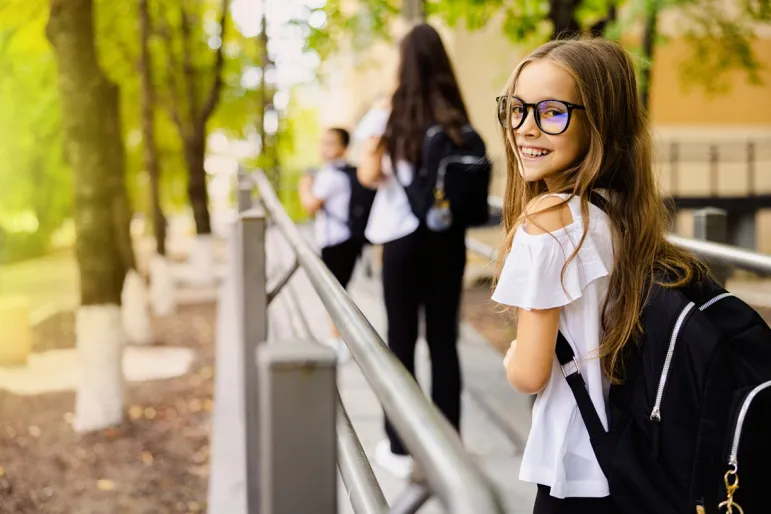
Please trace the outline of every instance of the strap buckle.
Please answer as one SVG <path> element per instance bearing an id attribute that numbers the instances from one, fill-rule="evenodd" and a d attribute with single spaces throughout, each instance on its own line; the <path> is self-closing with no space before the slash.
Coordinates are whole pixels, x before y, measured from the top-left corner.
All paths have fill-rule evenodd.
<path id="1" fill-rule="evenodd" d="M 574 374 L 581 374 L 580 362 L 577 356 L 574 356 L 572 360 L 564 365 L 560 366 L 563 376 L 566 378 Z"/>

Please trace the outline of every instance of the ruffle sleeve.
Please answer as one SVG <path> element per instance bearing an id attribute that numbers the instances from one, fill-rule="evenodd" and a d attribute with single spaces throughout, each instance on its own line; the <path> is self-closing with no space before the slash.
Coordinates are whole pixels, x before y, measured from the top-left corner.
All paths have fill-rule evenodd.
<path id="1" fill-rule="evenodd" d="M 583 229 L 581 223 L 574 223 L 553 233 L 539 234 L 528 234 L 521 225 L 515 235 L 511 251 L 507 257 L 499 281 L 491 298 L 498 303 L 527 310 L 557 308 L 568 304 L 581 297 L 585 288 L 592 282 L 610 274 L 590 233 L 586 237 L 576 257 L 572 260 L 563 273 L 563 269 L 581 239 Z"/>

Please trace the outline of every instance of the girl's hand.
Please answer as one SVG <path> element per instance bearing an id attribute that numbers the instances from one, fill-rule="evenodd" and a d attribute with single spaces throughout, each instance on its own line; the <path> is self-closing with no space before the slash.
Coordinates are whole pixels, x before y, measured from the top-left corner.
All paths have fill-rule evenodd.
<path id="1" fill-rule="evenodd" d="M 517 339 L 514 339 L 510 344 L 510 346 L 503 360 L 503 362 L 504 368 L 508 369 L 509 364 L 512 359 L 513 359 L 517 343 Z"/>
<path id="2" fill-rule="evenodd" d="M 382 161 L 385 151 L 380 137 L 370 137 L 364 145 L 362 159 L 357 171 L 357 177 L 360 183 L 365 187 L 372 189 L 376 189 L 384 174 L 382 167 Z"/>

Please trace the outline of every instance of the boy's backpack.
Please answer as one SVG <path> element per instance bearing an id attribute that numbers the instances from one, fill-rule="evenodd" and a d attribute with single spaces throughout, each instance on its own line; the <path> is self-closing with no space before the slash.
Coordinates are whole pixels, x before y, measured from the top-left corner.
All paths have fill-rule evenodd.
<path id="1" fill-rule="evenodd" d="M 363 186 L 359 181 L 357 177 L 357 167 L 347 164 L 338 169 L 346 174 L 350 181 L 350 198 L 347 224 L 354 239 L 364 244 L 368 243 L 365 236 L 365 232 L 375 196 L 376 192 Z"/>
<path id="2" fill-rule="evenodd" d="M 487 157 L 485 144 L 477 132 L 468 124 L 461 129 L 463 140 L 462 145 L 456 145 L 439 124 L 428 129 L 424 138 L 421 163 L 411 183 L 404 187 L 413 213 L 433 231 L 442 232 L 453 226 L 470 227 L 483 225 L 489 221 L 488 196 L 491 171 L 491 164 Z"/>
<path id="3" fill-rule="evenodd" d="M 757 312 L 711 280 L 706 279 L 680 288 L 654 287 L 642 313 L 643 337 L 639 344 L 629 344 L 623 359 L 626 377 L 623 384 L 611 385 L 608 406 L 609 432 L 605 430 L 590 399 L 570 344 L 559 333 L 556 350 L 559 362 L 575 397 L 599 463 L 608 479 L 611 495 L 622 514 L 739 513 L 739 505 L 746 514 L 770 512 L 766 489 L 771 483 L 771 330 Z M 736 488 L 740 475 L 742 487 Z"/>

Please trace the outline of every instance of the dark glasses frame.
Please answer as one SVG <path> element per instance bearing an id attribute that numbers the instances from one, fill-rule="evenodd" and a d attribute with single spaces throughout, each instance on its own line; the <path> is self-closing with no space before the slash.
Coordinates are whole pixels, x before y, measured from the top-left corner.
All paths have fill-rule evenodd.
<path id="1" fill-rule="evenodd" d="M 546 99 L 534 104 L 524 102 L 521 98 L 514 96 L 511 97 L 505 96 L 496 97 L 497 113 L 499 122 L 503 128 L 507 128 L 507 120 L 511 120 L 511 110 L 507 108 L 504 116 L 502 116 L 502 102 L 510 100 L 509 98 L 518 100 L 522 105 L 524 110 L 523 115 L 519 123 L 511 128 L 515 130 L 522 126 L 527 118 L 528 112 L 532 109 L 533 114 L 538 128 L 543 132 L 550 135 L 559 135 L 565 132 L 570 124 L 573 110 L 586 110 L 585 106 L 555 99 Z M 543 128 L 541 124 L 539 105 L 548 102 L 557 102 L 563 104 L 567 110 L 567 120 L 563 129 L 558 132 L 551 132 Z"/>

